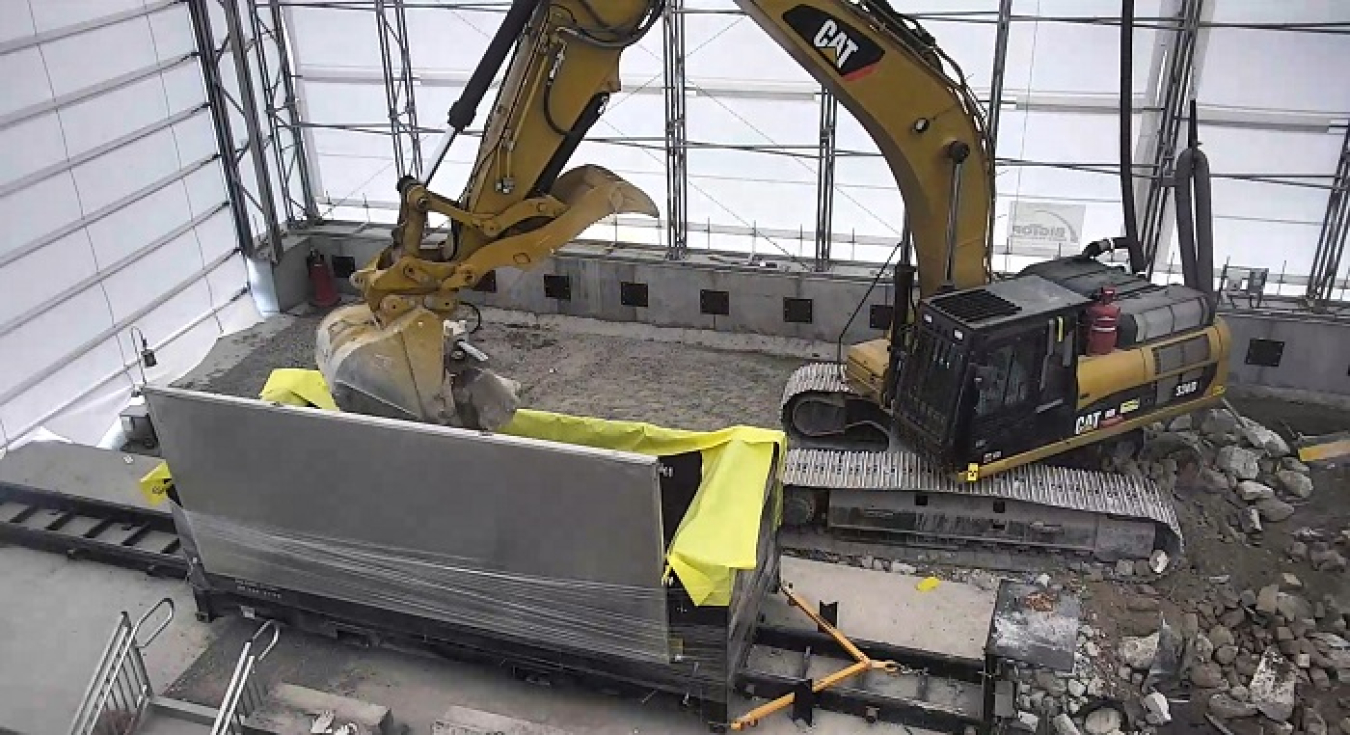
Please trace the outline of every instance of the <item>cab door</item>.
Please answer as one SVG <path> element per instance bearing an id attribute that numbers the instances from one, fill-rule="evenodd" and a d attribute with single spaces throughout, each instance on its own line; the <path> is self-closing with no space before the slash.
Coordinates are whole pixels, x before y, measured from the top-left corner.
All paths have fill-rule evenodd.
<path id="1" fill-rule="evenodd" d="M 1038 320 L 1010 335 L 1003 336 L 987 345 L 974 372 L 973 402 L 969 427 L 968 462 L 983 464 L 1024 452 L 1060 439 L 1065 416 L 1072 416 L 1073 405 L 1075 356 L 1073 325 L 1066 322 L 1064 317 L 1053 317 L 1045 321 Z"/>

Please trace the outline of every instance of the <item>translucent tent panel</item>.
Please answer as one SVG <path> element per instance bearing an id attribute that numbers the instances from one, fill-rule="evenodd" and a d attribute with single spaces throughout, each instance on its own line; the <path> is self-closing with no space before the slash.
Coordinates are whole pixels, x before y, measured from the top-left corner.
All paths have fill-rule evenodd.
<path id="1" fill-rule="evenodd" d="M 205 99 L 185 5 L 172 5 L 101 26 L 97 23 L 111 14 L 141 9 L 142 3 L 108 0 L 47 3 L 10 1 L 0 15 L 0 38 L 21 42 L 39 32 L 57 36 L 0 56 L 0 70 L 9 82 L 0 113 L 11 117 L 0 130 L 0 215 L 7 223 L 0 236 L 0 351 L 8 358 L 0 368 L 0 446 L 10 447 L 42 428 L 81 442 L 97 442 L 116 421 L 116 412 L 128 402 L 132 382 L 139 379 L 129 328 L 135 325 L 156 350 L 160 365 L 146 375 L 150 380 L 169 381 L 197 363 L 221 332 L 245 326 L 258 316 L 246 293 L 247 275 L 229 214 L 210 115 L 198 109 Z M 88 21 L 96 26 L 73 32 L 71 26 Z"/>
<path id="2" fill-rule="evenodd" d="M 1350 110 L 1350 85 L 1335 83 L 1329 75 L 1344 69 L 1350 54 L 1350 37 L 1342 33 L 1310 33 L 1218 27 L 1209 32 L 1198 96 L 1201 103 L 1232 108 L 1329 112 L 1344 117 Z M 1274 3 L 1263 0 L 1226 0 L 1215 5 L 1213 23 L 1220 24 L 1263 23 L 1343 23 L 1350 20 L 1350 6 L 1338 0 L 1313 0 Z"/>
<path id="3" fill-rule="evenodd" d="M 1010 27 L 1004 89 L 1063 94 L 1067 93 L 1119 95 L 1119 26 L 1040 20 L 1015 21 Z M 1118 19 L 1121 12 L 1120 0 L 1015 0 L 1012 9 L 1014 15 L 1088 20 L 1096 18 Z M 1142 0 L 1135 5 L 1135 15 L 1140 21 L 1134 30 L 1132 83 L 1135 94 L 1146 92 L 1153 49 L 1159 38 L 1159 30 L 1146 27 L 1150 22 L 1142 19 L 1159 17 L 1161 10 L 1160 0 Z M 992 44 L 981 60 L 992 57 Z"/>

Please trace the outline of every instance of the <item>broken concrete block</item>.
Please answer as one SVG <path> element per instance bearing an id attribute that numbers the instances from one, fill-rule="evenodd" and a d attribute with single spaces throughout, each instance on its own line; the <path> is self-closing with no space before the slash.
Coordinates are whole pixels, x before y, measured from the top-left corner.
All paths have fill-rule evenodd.
<path id="1" fill-rule="evenodd" d="M 1122 722 L 1122 716 L 1118 710 L 1108 707 L 1104 707 L 1094 711 L 1087 716 L 1084 723 L 1084 730 L 1090 735 L 1108 735 L 1120 729 Z"/>
<path id="2" fill-rule="evenodd" d="M 1255 607 L 1258 612 L 1268 615 L 1272 615 L 1276 613 L 1278 604 L 1279 594 L 1279 585 L 1268 585 L 1260 590 L 1257 596 Z"/>
<path id="3" fill-rule="evenodd" d="M 1220 448 L 1216 456 L 1215 463 L 1216 468 L 1241 480 L 1255 480 L 1260 473 L 1259 456 L 1255 452 L 1233 445 L 1228 445 Z"/>
<path id="4" fill-rule="evenodd" d="M 1255 716 L 1258 712 L 1257 707 L 1251 703 L 1239 701 L 1224 693 L 1216 693 L 1208 699 L 1208 711 L 1217 718 L 1223 720 L 1237 719 Z"/>
<path id="5" fill-rule="evenodd" d="M 1314 489 L 1312 481 L 1307 475 L 1289 470 L 1279 470 L 1276 474 L 1277 479 L 1283 489 L 1290 494 L 1300 498 L 1309 498 Z"/>
<path id="6" fill-rule="evenodd" d="M 1159 632 L 1143 637 L 1122 637 L 1118 650 L 1121 661 L 1132 668 L 1138 670 L 1146 670 L 1151 667 L 1157 654 L 1159 642 Z"/>
<path id="7" fill-rule="evenodd" d="M 1291 505 L 1282 501 L 1277 498 L 1268 498 L 1256 502 L 1255 506 L 1264 520 L 1270 522 L 1280 522 L 1286 520 L 1295 513 L 1295 508 Z"/>
<path id="8" fill-rule="evenodd" d="M 1268 648 L 1262 656 L 1249 686 L 1252 702 L 1263 715 L 1278 722 L 1287 721 L 1292 715 L 1295 702 L 1295 688 L 1298 681 L 1297 668 L 1275 648 Z"/>
<path id="9" fill-rule="evenodd" d="M 1236 491 L 1240 498 L 1247 502 L 1253 502 L 1274 497 L 1275 493 L 1273 489 L 1261 483 L 1254 480 L 1243 480 L 1238 483 Z"/>
<path id="10" fill-rule="evenodd" d="M 1158 692 L 1154 691 L 1142 698 L 1141 702 L 1147 714 L 1147 719 L 1154 724 L 1163 725 L 1171 721 L 1170 706 L 1165 696 Z"/>

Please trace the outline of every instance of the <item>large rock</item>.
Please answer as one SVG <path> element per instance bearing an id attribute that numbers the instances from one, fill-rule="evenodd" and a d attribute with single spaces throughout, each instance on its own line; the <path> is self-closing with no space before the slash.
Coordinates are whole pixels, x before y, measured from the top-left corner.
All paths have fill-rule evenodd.
<path id="1" fill-rule="evenodd" d="M 1344 571 L 1347 567 L 1347 561 L 1340 553 L 1333 549 L 1319 549 L 1311 552 L 1309 557 L 1314 569 L 1322 571 Z"/>
<path id="2" fill-rule="evenodd" d="M 1208 637 L 1211 643 L 1218 647 L 1233 645 L 1235 641 L 1233 634 L 1228 628 L 1222 625 L 1215 625 L 1208 632 Z"/>
<path id="3" fill-rule="evenodd" d="M 1190 672 L 1190 680 L 1196 687 L 1211 689 L 1221 686 L 1225 681 L 1222 669 L 1217 664 L 1205 663 L 1192 668 Z"/>
<path id="4" fill-rule="evenodd" d="M 1294 471 L 1282 469 L 1276 472 L 1276 478 L 1283 489 L 1290 494 L 1300 498 L 1307 498 L 1313 493 L 1313 482 L 1307 475 Z"/>
<path id="5" fill-rule="evenodd" d="M 1219 471 L 1209 467 L 1203 467 L 1197 473 L 1191 485 L 1203 491 L 1215 494 L 1228 491 L 1230 487 L 1229 476 Z"/>
<path id="6" fill-rule="evenodd" d="M 1311 618 L 1313 610 L 1311 603 L 1301 596 L 1289 593 L 1279 593 L 1277 597 L 1277 611 L 1288 620 L 1292 621 L 1305 618 Z"/>
<path id="7" fill-rule="evenodd" d="M 1295 507 L 1276 498 L 1268 498 L 1257 502 L 1255 506 L 1263 519 L 1269 522 L 1280 522 L 1286 520 L 1295 513 Z"/>
<path id="8" fill-rule="evenodd" d="M 1118 650 L 1121 661 L 1135 670 L 1148 670 L 1152 665 L 1157 654 L 1159 642 L 1159 634 L 1155 631 L 1152 635 L 1141 637 L 1125 637 L 1121 639 Z"/>
<path id="9" fill-rule="evenodd" d="M 1295 688 L 1298 681 L 1298 669 L 1275 648 L 1268 648 L 1262 656 L 1249 686 L 1252 702 L 1263 715 L 1277 722 L 1287 721 L 1292 715 L 1295 702 Z"/>
<path id="10" fill-rule="evenodd" d="M 1189 649 L 1190 661 L 1192 665 L 1197 665 L 1206 663 L 1211 660 L 1215 647 L 1208 637 L 1203 634 L 1196 634 L 1190 642 Z"/>
<path id="11" fill-rule="evenodd" d="M 1232 475 L 1241 480 L 1255 480 L 1260 473 L 1259 455 L 1253 451 L 1233 445 L 1221 447 L 1216 456 L 1215 465 L 1219 470 Z"/>
<path id="12" fill-rule="evenodd" d="M 1248 419 L 1245 426 L 1242 430 L 1242 435 L 1250 444 L 1261 449 L 1269 456 L 1278 458 L 1290 454 L 1290 449 L 1284 439 L 1275 432 L 1255 422 Z"/>
<path id="13" fill-rule="evenodd" d="M 1259 482 L 1252 480 L 1243 480 L 1238 483 L 1236 491 L 1243 501 L 1253 502 L 1274 497 L 1275 491 L 1271 488 Z"/>
<path id="14" fill-rule="evenodd" d="M 1216 693 L 1208 699 L 1208 711 L 1217 718 L 1223 720 L 1237 719 L 1255 716 L 1259 711 L 1256 706 L 1248 702 L 1241 702 L 1223 693 Z"/>
<path id="15" fill-rule="evenodd" d="M 1053 729 L 1057 735 L 1080 735 L 1080 732 L 1068 714 L 1061 713 L 1052 720 Z"/>
<path id="16" fill-rule="evenodd" d="M 1214 660 L 1224 666 L 1229 666 L 1236 660 L 1238 653 L 1238 648 L 1234 645 L 1225 645 L 1217 648 L 1214 653 Z"/>
<path id="17" fill-rule="evenodd" d="M 1296 458 L 1292 457 L 1285 457 L 1280 460 L 1280 467 L 1285 470 L 1306 474 L 1310 473 L 1310 468 L 1305 464 Z"/>
<path id="18" fill-rule="evenodd" d="M 1035 675 L 1035 681 L 1036 685 L 1049 694 L 1056 697 L 1061 696 L 1067 691 L 1067 686 L 1064 680 L 1060 679 L 1053 672 L 1041 671 Z"/>
<path id="19" fill-rule="evenodd" d="M 1255 607 L 1258 612 L 1268 615 L 1273 615 L 1278 611 L 1279 593 L 1279 584 L 1273 584 L 1262 588 L 1257 596 Z"/>
<path id="20" fill-rule="evenodd" d="M 1237 432 L 1239 426 L 1237 418 L 1229 411 L 1221 409 L 1211 409 L 1204 414 L 1200 429 L 1202 433 L 1212 436 L 1221 436 Z"/>
<path id="21" fill-rule="evenodd" d="M 1122 722 L 1122 716 L 1118 710 L 1108 707 L 1104 707 L 1094 711 L 1087 716 L 1084 722 L 1084 729 L 1088 735 L 1108 735 L 1120 729 Z"/>

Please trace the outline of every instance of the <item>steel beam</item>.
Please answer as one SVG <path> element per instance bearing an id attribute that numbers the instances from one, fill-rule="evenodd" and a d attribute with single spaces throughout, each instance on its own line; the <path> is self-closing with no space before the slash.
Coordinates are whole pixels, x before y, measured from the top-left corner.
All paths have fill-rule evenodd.
<path id="1" fill-rule="evenodd" d="M 422 160 L 414 90 L 414 80 L 407 37 L 406 14 L 402 0 L 374 0 L 374 14 L 381 55 L 381 67 L 395 167 L 400 177 L 409 175 L 420 178 L 422 173 Z"/>
<path id="2" fill-rule="evenodd" d="M 838 100 L 829 91 L 822 88 L 820 98 L 817 162 L 817 181 L 814 266 L 816 271 L 827 271 L 831 263 L 831 244 L 833 228 L 834 181 L 835 177 Z"/>
<path id="3" fill-rule="evenodd" d="M 688 237 L 688 185 L 686 115 L 686 80 L 683 0 L 667 0 L 663 18 L 664 36 L 663 58 L 664 66 L 665 140 L 667 191 L 667 258 L 673 260 L 683 259 L 687 255 Z"/>
<path id="4" fill-rule="evenodd" d="M 1322 225 L 1306 292 L 1306 300 L 1311 308 L 1318 311 L 1325 310 L 1332 298 L 1350 229 L 1350 125 L 1347 125 L 1325 214 Z"/>
<path id="5" fill-rule="evenodd" d="M 244 243 L 245 255 L 275 262 L 281 255 L 281 232 L 268 162 L 265 150 L 267 142 L 263 135 L 251 70 L 249 42 L 237 0 L 221 0 L 219 4 L 224 11 L 226 30 L 225 46 L 231 54 L 235 69 L 237 85 L 237 99 L 229 98 L 242 113 L 248 137 L 246 147 L 254 169 L 254 184 L 257 196 L 249 198 L 261 212 L 265 231 L 263 241 Z M 254 37 L 253 43 L 260 44 L 262 40 Z M 222 93 L 228 97 L 228 91 L 222 87 Z"/>
<path id="6" fill-rule="evenodd" d="M 252 4 L 249 14 L 254 41 L 253 45 L 261 88 L 261 99 L 269 133 L 267 143 L 273 155 L 280 198 L 288 224 L 302 224 L 316 221 L 319 216 L 310 174 L 310 163 L 303 134 L 284 23 L 280 6 L 274 2 L 266 5 Z"/>
<path id="7" fill-rule="evenodd" d="M 1195 94 L 1196 83 L 1195 68 L 1200 24 L 1205 4 L 1204 0 L 1172 0 L 1171 7 L 1178 25 L 1156 48 L 1148 93 L 1152 101 L 1144 115 L 1132 164 L 1148 172 L 1148 178 L 1135 184 L 1136 200 L 1141 203 L 1138 212 L 1140 242 L 1151 274 L 1158 260 L 1167 261 L 1167 254 L 1161 246 L 1169 240 L 1172 225 L 1170 192 L 1177 151 L 1182 146 L 1181 133 L 1187 114 L 1187 106 Z"/>
<path id="8" fill-rule="evenodd" d="M 252 225 L 248 209 L 246 190 L 239 167 L 239 162 L 231 122 L 230 105 L 218 62 L 223 54 L 215 42 L 210 16 L 209 0 L 187 0 L 207 104 L 211 114 L 216 142 L 237 242 L 240 249 L 251 249 L 253 242 Z"/>
<path id="9" fill-rule="evenodd" d="M 1011 23 L 1012 0 L 1000 0 L 990 89 L 988 115 L 989 137 L 992 148 L 991 154 L 997 155 L 997 141 L 999 133 L 999 125 L 1004 94 L 1004 82 Z"/>

